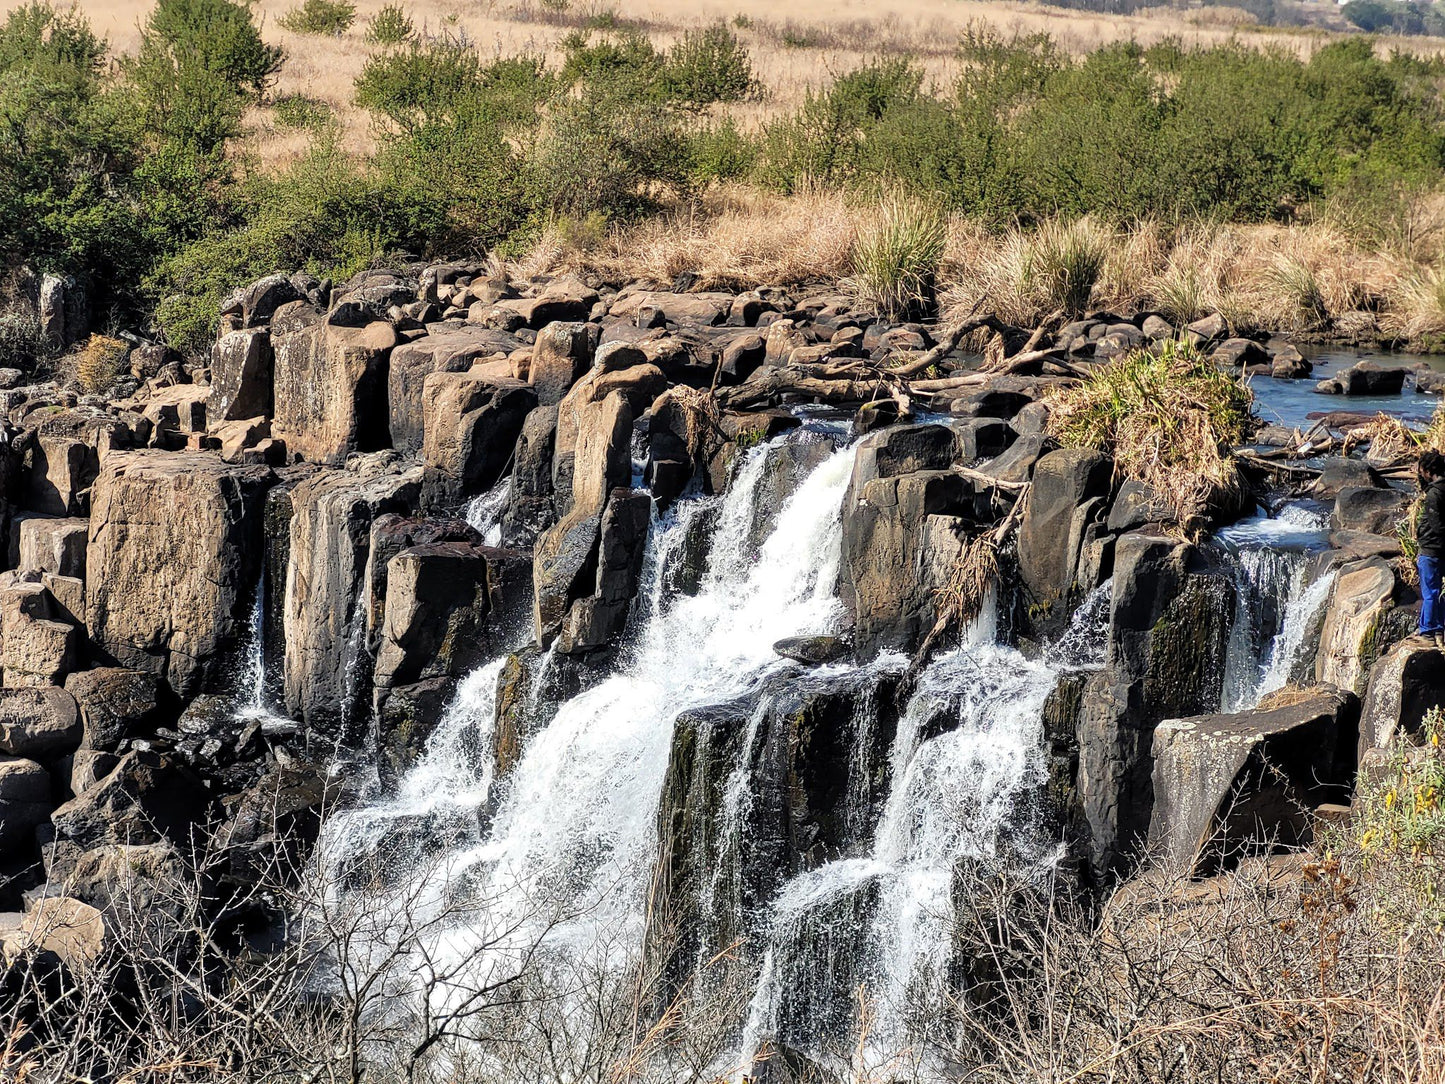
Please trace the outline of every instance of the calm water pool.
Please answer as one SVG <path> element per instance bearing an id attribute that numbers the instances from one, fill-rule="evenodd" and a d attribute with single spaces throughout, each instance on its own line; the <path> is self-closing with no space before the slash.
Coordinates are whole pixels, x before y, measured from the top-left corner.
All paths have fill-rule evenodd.
<path id="1" fill-rule="evenodd" d="M 1266 376 L 1251 377 L 1257 412 L 1264 422 L 1307 430 L 1320 415 L 1342 411 L 1369 414 L 1384 412 L 1412 422 L 1427 422 L 1439 401 L 1439 396 L 1416 393 L 1413 378 L 1407 380 L 1404 393 L 1394 396 L 1358 396 L 1324 395 L 1313 391 L 1316 383 L 1364 359 L 1384 366 L 1411 368 L 1423 362 L 1435 371 L 1445 372 L 1445 356 L 1424 356 L 1375 352 L 1339 347 L 1301 347 L 1301 352 L 1315 364 L 1314 375 L 1300 380 L 1279 380 Z"/>

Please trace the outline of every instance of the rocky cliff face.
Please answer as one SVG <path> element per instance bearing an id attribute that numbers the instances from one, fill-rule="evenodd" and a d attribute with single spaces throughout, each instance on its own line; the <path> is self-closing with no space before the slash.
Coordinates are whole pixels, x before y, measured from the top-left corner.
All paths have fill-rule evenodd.
<path id="1" fill-rule="evenodd" d="M 1105 453 L 1053 446 L 1041 394 L 1161 331 L 1157 315 L 1071 323 L 1047 346 L 989 371 L 937 327 L 888 324 L 832 291 L 691 294 L 553 280 L 506 282 L 462 264 L 367 273 L 339 286 L 276 275 L 237 292 L 208 363 L 137 364 L 123 397 L 80 397 L 55 385 L 3 390 L 8 440 L 0 454 L 9 570 L 0 575 L 0 854 L 21 889 L 49 880 L 104 913 L 103 875 L 123 847 L 164 864 L 213 837 L 255 849 L 280 845 L 265 810 L 308 837 L 328 804 L 374 798 L 420 772 L 439 732 L 481 794 L 462 835 L 511 831 L 541 885 L 608 883 L 631 907 L 647 891 L 645 950 L 676 991 L 739 936 L 768 947 L 774 1032 L 798 1036 L 852 1012 L 817 983 L 811 946 L 824 943 L 832 984 L 924 981 L 886 966 L 936 934 L 917 912 L 946 913 L 959 863 L 1038 859 L 1041 838 L 1065 836 L 1083 885 L 1103 891 L 1151 844 L 1209 874 L 1260 850 L 1309 839 L 1312 808 L 1346 801 L 1357 764 L 1413 731 L 1443 694 L 1431 648 L 1398 644 L 1414 602 L 1386 533 L 1403 497 L 1372 472 L 1333 466 L 1334 545 L 1311 559 L 1329 603 L 1289 650 L 1290 687 L 1260 705 L 1219 713 L 1240 588 L 1224 557 L 1174 524 L 1158 494 L 1120 477 Z M 972 631 L 949 626 L 970 562 L 986 542 L 996 560 Z M 898 363 L 928 378 L 877 375 Z M 959 963 L 932 961 L 941 983 Z"/>

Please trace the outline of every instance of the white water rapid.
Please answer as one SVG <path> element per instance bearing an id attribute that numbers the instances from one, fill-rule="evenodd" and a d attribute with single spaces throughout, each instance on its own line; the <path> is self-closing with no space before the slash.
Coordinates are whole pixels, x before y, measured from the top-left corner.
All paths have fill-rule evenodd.
<path id="1" fill-rule="evenodd" d="M 1320 511 L 1301 505 L 1287 505 L 1277 517 L 1254 517 L 1221 530 L 1216 537 L 1233 559 L 1236 593 L 1234 621 L 1227 650 L 1221 708 L 1226 713 L 1255 707 L 1264 696 L 1286 685 L 1307 644 L 1306 639 L 1328 598 L 1332 575 L 1309 580 L 1310 557 L 1327 542 L 1327 519 Z"/>

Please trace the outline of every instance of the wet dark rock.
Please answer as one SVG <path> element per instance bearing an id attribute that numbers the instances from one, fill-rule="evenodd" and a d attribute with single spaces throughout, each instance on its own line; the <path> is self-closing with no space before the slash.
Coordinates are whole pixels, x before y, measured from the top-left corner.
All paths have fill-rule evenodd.
<path id="1" fill-rule="evenodd" d="M 1375 534 L 1393 533 L 1394 527 L 1411 503 L 1410 495 L 1400 491 L 1369 486 L 1348 486 L 1339 491 L 1331 518 L 1334 529 L 1358 531 Z"/>
<path id="2" fill-rule="evenodd" d="M 82 748 L 93 750 L 115 750 L 126 738 L 147 732 L 158 722 L 161 703 L 159 679 L 151 673 L 121 668 L 97 668 L 68 675 L 64 690 L 74 698 L 80 715 L 83 731 Z"/>
<path id="3" fill-rule="evenodd" d="M 1401 541 L 1397 535 L 1382 535 L 1354 530 L 1339 530 L 1331 532 L 1329 539 L 1331 547 L 1342 552 L 1348 560 L 1371 557 L 1392 558 L 1399 557 L 1402 552 Z"/>
<path id="4" fill-rule="evenodd" d="M 1345 489 L 1360 487 L 1384 487 L 1384 481 L 1373 468 L 1361 460 L 1344 457 L 1331 457 L 1325 461 L 1321 472 L 1310 488 L 1310 495 L 1323 500 L 1335 498 Z"/>
<path id="5" fill-rule="evenodd" d="M 666 864 L 667 913 L 674 919 L 672 930 L 649 930 L 649 952 L 667 954 L 669 981 L 682 983 L 696 963 L 750 932 L 761 933 L 768 902 L 784 880 L 835 858 L 859 854 L 868 846 L 888 784 L 888 753 L 898 721 L 893 699 L 897 679 L 856 672 L 806 679 L 785 671 L 755 697 L 685 712 L 677 720 L 658 815 Z M 726 791 L 740 766 L 752 799 L 730 815 Z"/>
<path id="6" fill-rule="evenodd" d="M 1239 369 L 1252 365 L 1270 365 L 1272 360 L 1268 351 L 1258 343 L 1244 338 L 1231 338 L 1224 341 L 1211 352 L 1211 360 L 1221 367 Z"/>
<path id="7" fill-rule="evenodd" d="M 952 426 L 956 438 L 958 458 L 966 462 L 985 457 L 993 457 L 1002 454 L 1014 441 L 1017 435 L 1008 422 L 1000 418 L 978 417 L 959 421 Z"/>
<path id="8" fill-rule="evenodd" d="M 1198 567 L 1193 547 L 1168 536 L 1131 531 L 1116 543 L 1106 666 L 1088 679 L 1079 722 L 1078 802 L 1090 836 L 1086 854 L 1095 877 L 1105 878 L 1129 868 L 1146 836 L 1154 800 L 1151 778 L 1151 747 L 1154 728 L 1161 719 L 1198 714 L 1216 707 L 1221 693 L 1225 647 L 1234 610 L 1233 583 Z"/>
<path id="9" fill-rule="evenodd" d="M 789 637 L 773 644 L 774 651 L 782 657 L 810 666 L 816 666 L 839 661 L 847 657 L 851 651 L 851 643 L 844 637 L 830 636 Z"/>
<path id="10" fill-rule="evenodd" d="M 1314 369 L 1312 363 L 1302 355 L 1298 349 L 1291 345 L 1285 344 L 1274 350 L 1271 362 L 1271 376 L 1276 379 L 1301 379 L 1310 375 Z"/>
<path id="11" fill-rule="evenodd" d="M 1372 362 L 1362 361 L 1337 373 L 1333 378 L 1321 381 L 1315 391 L 1328 394 L 1341 394 L 1351 396 L 1375 396 L 1400 394 L 1409 371 L 1402 367 L 1387 367 Z"/>
<path id="12" fill-rule="evenodd" d="M 553 451 L 558 413 L 557 407 L 540 406 L 529 412 L 524 421 L 513 452 L 513 464 L 506 511 L 502 519 L 502 540 L 507 546 L 530 547 L 541 533 L 555 522 L 553 483 Z"/>
<path id="13" fill-rule="evenodd" d="M 1098 452 L 1078 449 L 1060 449 L 1041 457 L 1036 468 L 1018 534 L 1018 568 L 1030 634 L 1036 637 L 1055 637 L 1067 624 L 1074 607 L 1096 584 L 1080 578 L 1080 559 L 1090 528 L 1105 518 L 1113 473 L 1113 461 Z"/>
<path id="14" fill-rule="evenodd" d="M 100 782 L 55 810 L 51 818 L 59 836 L 86 850 L 106 844 L 150 844 L 165 839 L 182 846 L 189 845 L 193 830 L 204 822 L 211 801 L 200 778 L 166 754 L 149 751 L 134 751 L 124 755 L 113 770 Z"/>

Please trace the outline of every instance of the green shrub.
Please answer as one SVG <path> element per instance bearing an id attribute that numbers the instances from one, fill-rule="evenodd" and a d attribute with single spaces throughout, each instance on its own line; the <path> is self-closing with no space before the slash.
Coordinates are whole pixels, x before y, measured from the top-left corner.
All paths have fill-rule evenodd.
<path id="1" fill-rule="evenodd" d="M 305 0 L 302 4 L 283 14 L 277 21 L 282 28 L 297 34 L 340 36 L 353 26 L 356 16 L 356 6 L 348 0 Z"/>
<path id="2" fill-rule="evenodd" d="M 248 4 L 224 0 L 159 0 L 143 28 L 139 52 L 123 61 L 123 69 L 148 110 L 147 124 L 164 139 L 184 143 L 207 155 L 240 133 L 240 119 L 245 106 L 257 101 L 272 81 L 284 58 L 280 48 L 264 44 Z"/>
<path id="3" fill-rule="evenodd" d="M 296 129 L 316 129 L 324 126 L 332 120 L 333 116 L 332 110 L 325 102 L 299 94 L 288 94 L 275 99 L 273 106 L 273 114 L 276 124 L 283 128 Z"/>
<path id="4" fill-rule="evenodd" d="M 757 87 L 748 53 L 735 36 L 721 24 L 699 31 L 688 31 L 668 53 L 661 77 L 666 96 L 697 108 L 720 102 L 739 101 L 752 95 Z"/>
<path id="5" fill-rule="evenodd" d="M 860 228 L 852 254 L 852 275 L 848 284 L 861 303 L 872 306 L 880 315 L 897 320 L 921 318 L 936 304 L 936 278 L 947 238 L 947 217 L 936 205 L 915 199 L 893 195 L 882 199 L 876 219 Z"/>
<path id="6" fill-rule="evenodd" d="M 757 143 L 741 131 L 730 117 L 719 122 L 699 127 L 690 133 L 687 143 L 690 184 L 695 189 L 703 188 L 712 183 L 738 180 L 750 174 L 756 161 Z"/>
<path id="7" fill-rule="evenodd" d="M 868 64 L 840 77 L 830 88 L 817 94 L 810 91 L 798 113 L 766 127 L 758 175 L 763 181 L 790 192 L 806 180 L 843 184 L 857 177 L 859 162 L 870 135 L 891 111 L 913 105 L 919 98 L 923 72 L 906 59 L 889 59 Z"/>
<path id="8" fill-rule="evenodd" d="M 366 40 L 371 43 L 384 45 L 399 44 L 411 39 L 414 32 L 414 25 L 400 4 L 386 4 L 369 20 L 366 32 Z"/>

